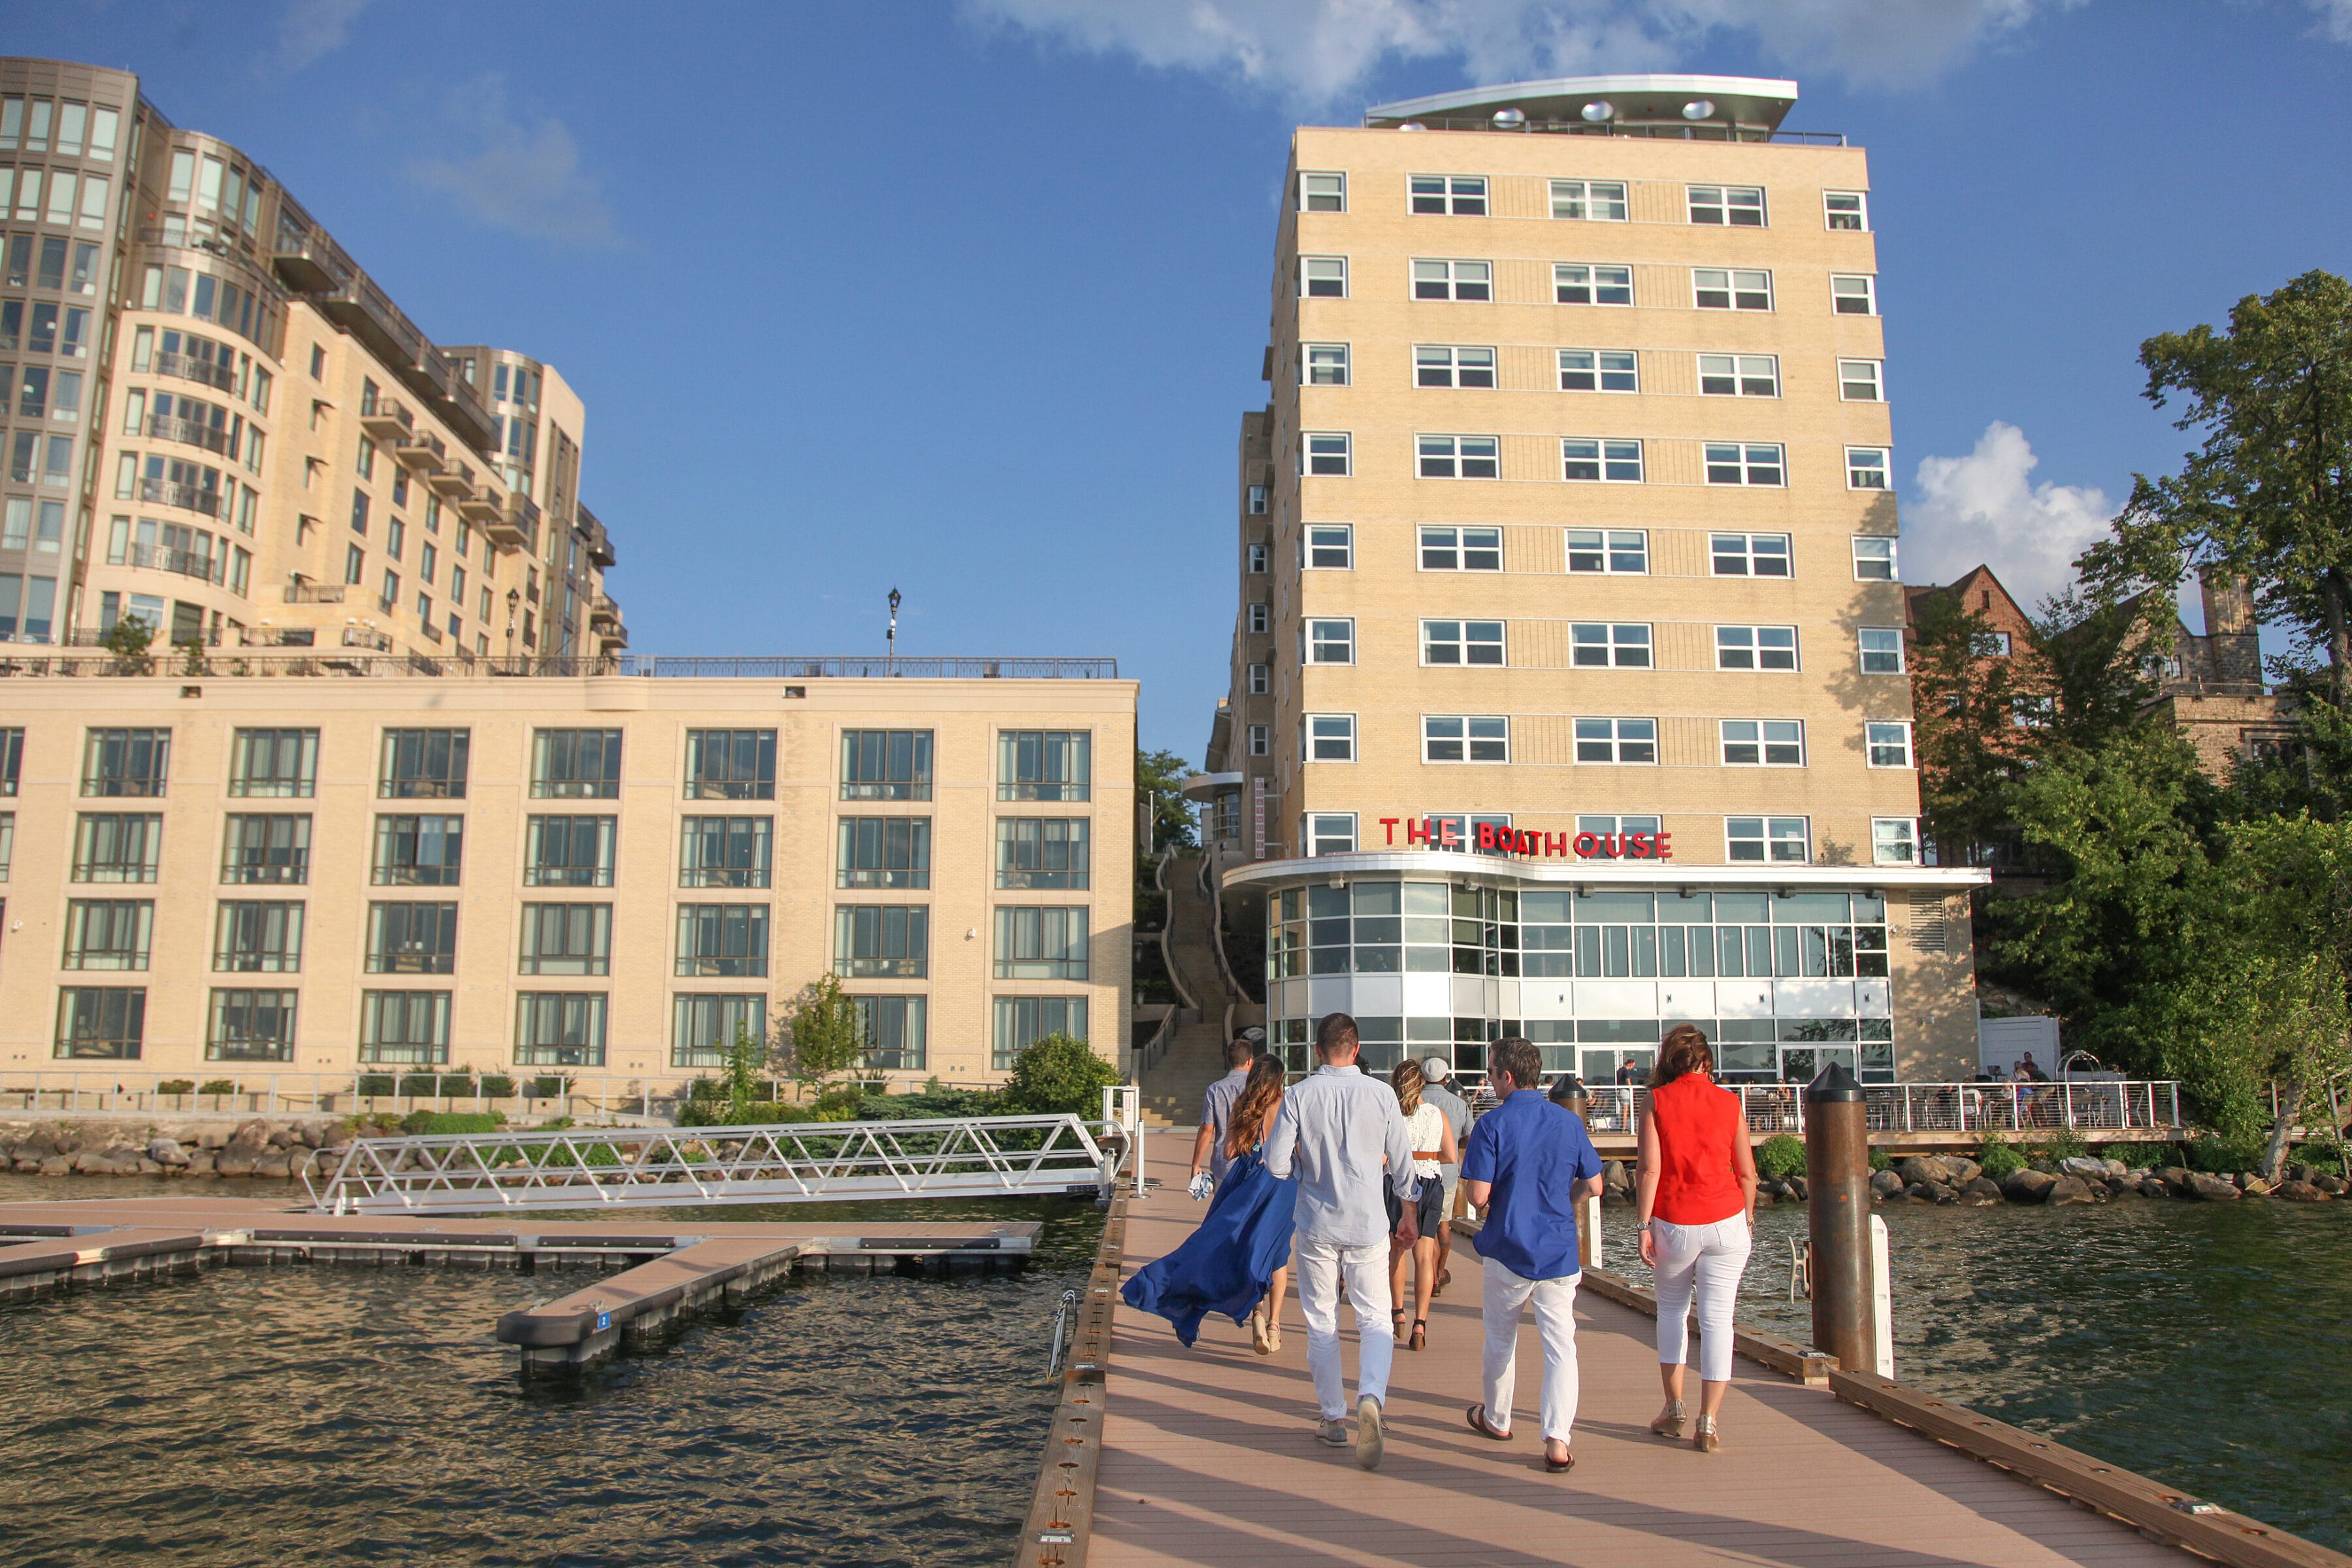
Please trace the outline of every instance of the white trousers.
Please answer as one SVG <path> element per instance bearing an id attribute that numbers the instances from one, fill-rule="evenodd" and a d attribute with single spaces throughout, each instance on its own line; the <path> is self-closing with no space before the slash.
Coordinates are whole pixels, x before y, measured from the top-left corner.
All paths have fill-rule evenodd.
<path id="1" fill-rule="evenodd" d="M 1485 1415 L 1489 1426 L 1499 1431 L 1509 1431 L 1516 1387 L 1516 1352 L 1521 1310 L 1531 1302 L 1544 1357 L 1540 1401 L 1541 1436 L 1569 1442 L 1580 1394 L 1573 1307 L 1580 1274 L 1539 1280 L 1521 1277 L 1493 1258 L 1484 1261 L 1483 1295 Z"/>
<path id="2" fill-rule="evenodd" d="M 1738 1286 L 1748 1259 L 1752 1240 L 1751 1228 L 1743 1215 L 1710 1224 L 1685 1226 L 1653 1218 L 1658 1357 L 1662 1365 L 1681 1365 L 1687 1358 L 1687 1318 L 1695 1291 L 1701 1331 L 1701 1378 L 1706 1382 L 1727 1382 L 1732 1376 L 1734 1314 Z"/>
<path id="3" fill-rule="evenodd" d="M 1359 1337 L 1358 1398 L 1369 1395 L 1385 1405 L 1394 1347 L 1389 1274 L 1389 1248 L 1385 1239 L 1368 1247 L 1350 1247 L 1301 1238 L 1297 1242 L 1297 1293 L 1307 1337 L 1307 1357 L 1322 1420 L 1339 1420 L 1348 1413 L 1339 1337 L 1339 1301 L 1343 1278 L 1347 1298 L 1354 1311 Z"/>

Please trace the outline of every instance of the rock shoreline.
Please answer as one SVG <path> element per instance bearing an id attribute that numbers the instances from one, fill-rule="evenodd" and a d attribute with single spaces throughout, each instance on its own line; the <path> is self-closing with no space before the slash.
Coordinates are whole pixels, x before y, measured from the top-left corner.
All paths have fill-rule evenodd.
<path id="1" fill-rule="evenodd" d="M 2055 1207 L 2137 1198 L 2228 1202 L 2260 1196 L 2285 1202 L 2323 1202 L 2352 1196 L 2352 1184 L 2341 1175 L 2291 1163 L 2275 1186 L 2252 1172 L 2227 1177 L 2173 1166 L 2137 1170 L 2120 1162 L 2089 1155 L 2035 1161 L 1996 1182 L 1975 1159 L 1958 1155 L 1911 1155 L 1871 1175 L 1873 1201 L 1987 1207 L 2006 1202 Z M 1630 1205 L 1633 1200 L 1632 1163 L 1613 1160 L 1604 1163 L 1604 1204 Z M 1809 1197 L 1805 1177 L 1759 1182 L 1759 1206 Z"/>
<path id="2" fill-rule="evenodd" d="M 123 1127 L 89 1128 L 59 1123 L 0 1127 L 0 1169 L 50 1177 L 75 1175 L 141 1175 L 172 1177 L 244 1177 L 285 1181 L 298 1180 L 325 1163 L 357 1136 L 351 1125 L 339 1118 L 274 1121 L 257 1117 L 236 1124 L 159 1122 L 137 1132 Z"/>

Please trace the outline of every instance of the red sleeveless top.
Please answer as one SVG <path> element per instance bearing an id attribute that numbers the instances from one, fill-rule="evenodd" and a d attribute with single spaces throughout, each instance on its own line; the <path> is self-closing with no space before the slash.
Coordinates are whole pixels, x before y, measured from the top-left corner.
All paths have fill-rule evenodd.
<path id="1" fill-rule="evenodd" d="M 1685 1074 L 1651 1091 L 1651 1114 L 1660 1147 L 1660 1175 L 1654 1205 L 1654 1216 L 1682 1226 L 1706 1225 L 1737 1216 L 1745 1206 L 1745 1198 L 1733 1167 L 1733 1140 L 1746 1136 L 1738 1097 L 1698 1074 Z"/>

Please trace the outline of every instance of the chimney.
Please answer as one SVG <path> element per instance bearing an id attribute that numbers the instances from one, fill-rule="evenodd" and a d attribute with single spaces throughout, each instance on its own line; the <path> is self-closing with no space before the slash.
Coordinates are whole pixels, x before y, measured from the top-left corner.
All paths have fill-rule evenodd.
<path id="1" fill-rule="evenodd" d="M 2262 695 L 2263 689 L 2258 632 L 2251 594 L 2243 580 L 2214 571 L 2200 571 L 2199 576 L 2210 669 L 2216 692 L 2238 695 Z"/>

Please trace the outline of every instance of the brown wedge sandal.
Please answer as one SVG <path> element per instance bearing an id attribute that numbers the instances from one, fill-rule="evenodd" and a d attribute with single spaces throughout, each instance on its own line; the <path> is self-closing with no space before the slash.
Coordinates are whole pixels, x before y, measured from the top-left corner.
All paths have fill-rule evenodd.
<path id="1" fill-rule="evenodd" d="M 1427 1320 L 1416 1318 L 1413 1321 L 1408 1343 L 1408 1349 L 1413 1352 L 1425 1350 Z"/>

